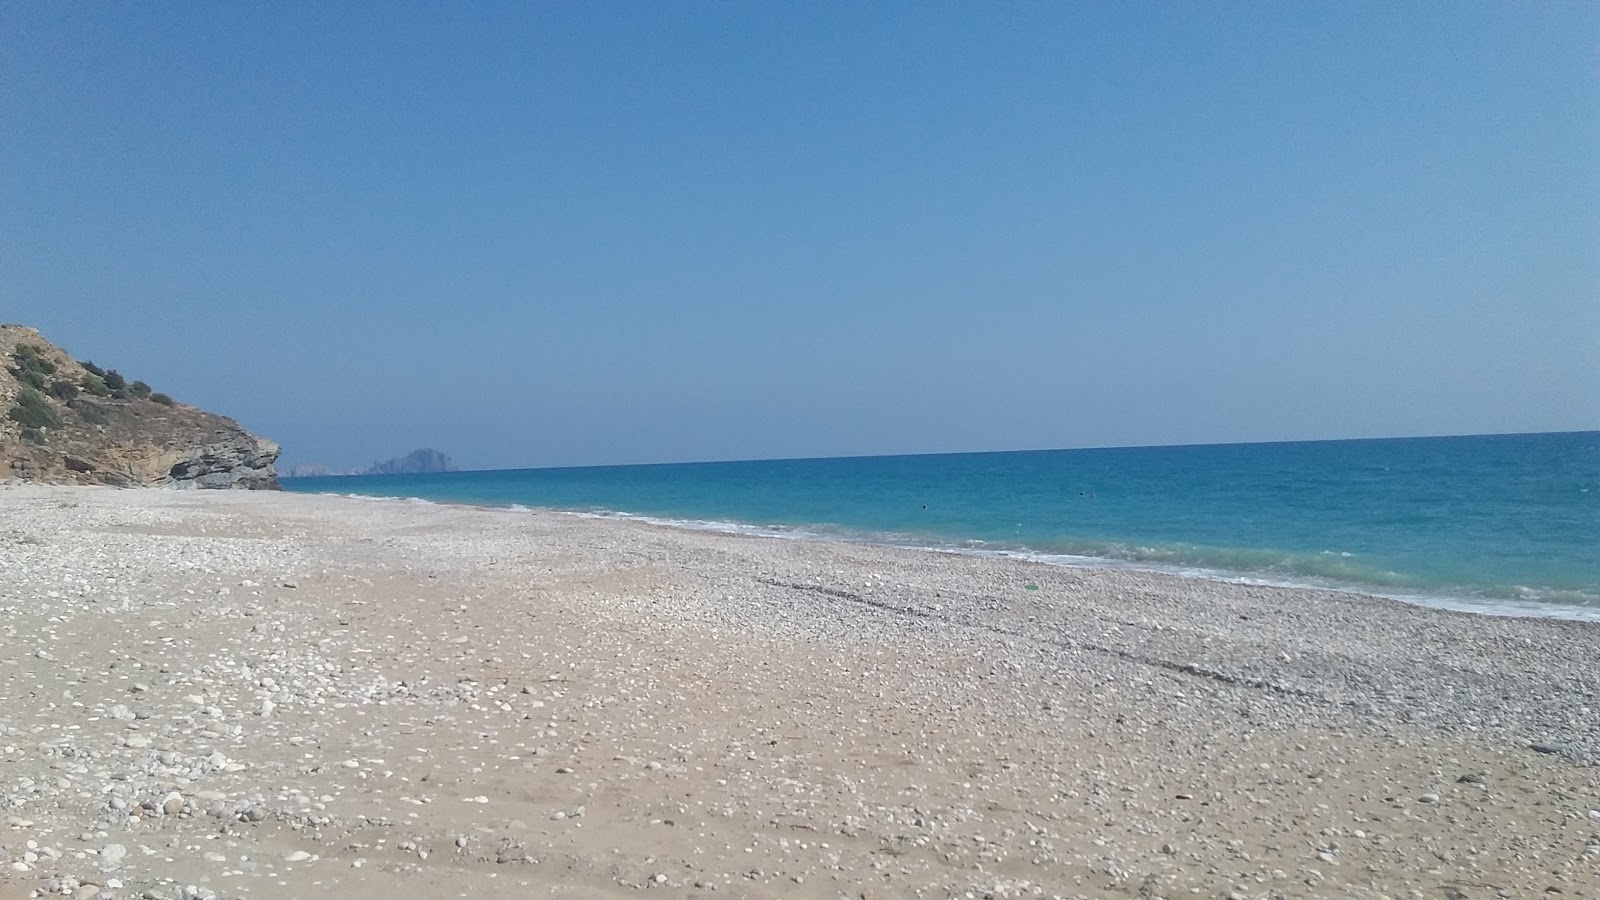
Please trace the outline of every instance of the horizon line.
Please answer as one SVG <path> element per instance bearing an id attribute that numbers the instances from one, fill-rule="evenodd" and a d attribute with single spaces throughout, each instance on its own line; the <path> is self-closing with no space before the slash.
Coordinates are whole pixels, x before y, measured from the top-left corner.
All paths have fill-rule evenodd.
<path id="1" fill-rule="evenodd" d="M 1207 441 L 1184 443 L 1086 445 L 1067 447 L 1045 447 L 992 450 L 968 450 L 799 456 L 754 457 L 625 463 L 579 464 L 491 468 L 459 469 L 444 472 L 402 473 L 409 475 L 432 475 L 474 473 L 646 467 L 658 466 L 703 465 L 768 462 L 789 462 L 907 457 L 918 457 L 1065 452 L 1100 450 L 1128 450 L 1304 444 L 1433 439 L 1600 434 L 1600 428 L 1547 431 L 1524 431 L 1394 435 L 1336 438 L 1286 439 L 1252 441 Z M 395 477 L 391 475 L 371 476 L 363 473 L 279 477 L 291 479 L 369 477 Z M 300 465 L 322 465 L 318 463 L 304 463 Z"/>

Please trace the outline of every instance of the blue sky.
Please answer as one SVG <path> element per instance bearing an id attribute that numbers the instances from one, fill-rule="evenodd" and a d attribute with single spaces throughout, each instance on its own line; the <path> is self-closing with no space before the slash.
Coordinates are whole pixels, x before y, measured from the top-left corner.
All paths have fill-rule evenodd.
<path id="1" fill-rule="evenodd" d="M 283 442 L 286 461 L 354 465 L 434 445 L 477 467 L 1600 428 L 1600 6 L 1584 3 L 1093 3 L 39 4 L 0 5 L 0 319 L 34 325 L 59 344 Z"/>

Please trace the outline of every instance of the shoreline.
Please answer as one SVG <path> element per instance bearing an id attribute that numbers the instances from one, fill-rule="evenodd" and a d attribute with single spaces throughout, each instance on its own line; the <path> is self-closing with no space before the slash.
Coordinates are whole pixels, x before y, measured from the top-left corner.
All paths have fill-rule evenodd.
<path id="1" fill-rule="evenodd" d="M 1457 614 L 1376 598 L 829 541 L 760 541 L 616 518 L 299 493 L 146 492 L 25 486 L 0 489 L 0 626 L 16 651 L 0 666 L 0 891 L 70 888 L 104 898 L 485 896 L 672 897 L 1109 897 L 1438 896 L 1460 884 L 1490 885 L 1509 896 L 1600 896 L 1600 632 L 1589 623 Z"/>
<path id="2" fill-rule="evenodd" d="M 1254 572 L 1048 552 L 1025 547 L 989 549 L 958 544 L 902 542 L 868 532 L 831 533 L 777 523 L 682 519 L 616 510 L 580 510 L 512 503 L 476 503 L 398 495 L 372 495 L 333 491 L 321 492 L 290 490 L 285 493 L 364 500 L 381 500 L 480 509 L 549 513 L 601 520 L 634 521 L 671 528 L 786 540 L 851 543 L 923 552 L 965 554 L 985 558 L 1018 560 L 1066 568 L 1099 569 L 1163 575 L 1218 583 L 1295 590 L 1330 591 L 1431 609 L 1502 618 L 1525 618 L 1600 623 L 1600 606 L 1544 600 L 1522 600 L 1455 593 L 1388 591 L 1379 586 L 1330 578 L 1283 578 Z"/>

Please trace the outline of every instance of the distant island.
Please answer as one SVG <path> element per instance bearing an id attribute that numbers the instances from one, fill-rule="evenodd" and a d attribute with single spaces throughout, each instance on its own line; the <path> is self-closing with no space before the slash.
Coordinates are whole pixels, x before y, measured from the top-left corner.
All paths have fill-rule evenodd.
<path id="1" fill-rule="evenodd" d="M 343 475 L 386 475 L 431 473 L 460 471 L 449 455 L 436 449 L 424 448 L 413 451 L 404 456 L 373 464 L 363 469 L 335 470 L 320 464 L 308 464 L 285 467 L 280 474 L 284 477 L 321 477 Z"/>
<path id="2" fill-rule="evenodd" d="M 416 450 L 405 456 L 374 464 L 365 470 L 362 474 L 373 475 L 413 474 L 460 471 L 453 461 L 447 454 L 435 449 L 424 448 Z"/>

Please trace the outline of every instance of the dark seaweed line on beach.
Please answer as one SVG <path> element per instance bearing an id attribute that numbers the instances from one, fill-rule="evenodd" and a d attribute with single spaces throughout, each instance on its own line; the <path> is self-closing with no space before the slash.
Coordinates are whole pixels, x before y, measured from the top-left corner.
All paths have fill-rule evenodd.
<path id="1" fill-rule="evenodd" d="M 1235 675 L 1197 665 L 1144 656 L 1125 650 L 1087 642 L 1028 635 L 994 625 L 973 622 L 963 623 L 926 611 L 873 599 L 840 589 L 760 578 L 756 582 L 779 588 L 815 593 L 867 606 L 886 612 L 954 625 L 975 628 L 1008 638 L 1070 650 L 1081 650 L 1093 652 L 1231 686 L 1250 688 L 1331 705 L 1353 707 L 1350 701 L 1337 701 L 1316 692 L 1264 680 Z"/>

